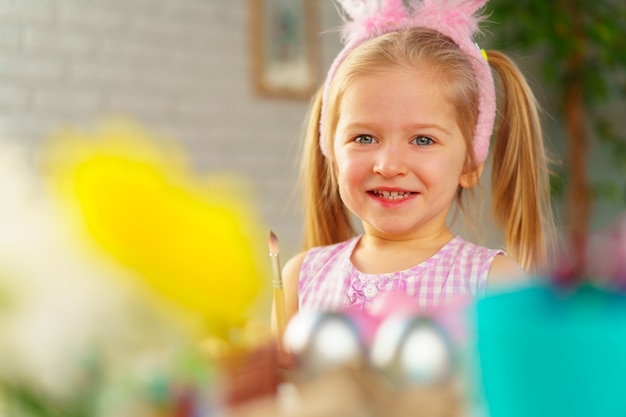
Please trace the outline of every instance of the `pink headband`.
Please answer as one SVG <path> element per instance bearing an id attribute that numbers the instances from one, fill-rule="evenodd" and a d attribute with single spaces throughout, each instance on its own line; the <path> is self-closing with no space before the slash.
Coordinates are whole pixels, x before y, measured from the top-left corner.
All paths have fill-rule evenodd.
<path id="1" fill-rule="evenodd" d="M 323 154 L 327 155 L 323 134 L 327 95 L 330 84 L 339 66 L 350 52 L 363 42 L 387 33 L 418 27 L 430 28 L 449 37 L 469 56 L 479 84 L 479 113 L 473 141 L 477 162 L 483 162 L 487 158 L 490 139 L 494 125 L 496 106 L 495 88 L 491 70 L 480 48 L 473 42 L 472 37 L 478 30 L 479 17 L 475 14 L 489 0 L 337 0 L 351 20 L 348 20 L 345 15 L 342 39 L 345 46 L 332 63 L 327 75 L 323 92 L 320 122 L 320 146 Z"/>

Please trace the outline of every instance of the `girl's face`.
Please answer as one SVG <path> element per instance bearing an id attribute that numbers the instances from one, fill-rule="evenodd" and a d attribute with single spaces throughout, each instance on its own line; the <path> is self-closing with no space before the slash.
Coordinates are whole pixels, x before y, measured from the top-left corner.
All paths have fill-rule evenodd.
<path id="1" fill-rule="evenodd" d="M 446 219 L 458 186 L 471 186 L 471 175 L 464 173 L 466 157 L 466 145 L 456 121 L 453 107 L 440 92 L 438 82 L 428 66 L 422 66 L 417 70 L 398 66 L 385 71 L 358 77 L 347 87 L 340 104 L 340 114 L 333 144 L 340 195 L 344 203 L 362 222 L 366 232 L 384 237 L 399 239 L 437 234 L 447 230 Z"/>

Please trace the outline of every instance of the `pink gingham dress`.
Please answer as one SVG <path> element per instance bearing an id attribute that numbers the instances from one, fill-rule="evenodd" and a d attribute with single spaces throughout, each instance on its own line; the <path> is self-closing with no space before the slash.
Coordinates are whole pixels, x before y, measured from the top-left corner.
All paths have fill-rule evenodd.
<path id="1" fill-rule="evenodd" d="M 349 308 L 366 309 L 379 294 L 389 291 L 400 291 L 415 299 L 417 307 L 427 309 L 452 303 L 459 299 L 471 297 L 475 298 L 484 294 L 487 275 L 493 259 L 504 251 L 485 248 L 470 243 L 457 236 L 452 239 L 430 258 L 411 268 L 401 271 L 376 275 L 363 273 L 356 269 L 350 260 L 351 255 L 360 238 L 356 237 L 334 245 L 313 248 L 306 254 L 301 268 L 298 287 L 300 311 L 312 310 L 323 311 L 339 311 Z"/>

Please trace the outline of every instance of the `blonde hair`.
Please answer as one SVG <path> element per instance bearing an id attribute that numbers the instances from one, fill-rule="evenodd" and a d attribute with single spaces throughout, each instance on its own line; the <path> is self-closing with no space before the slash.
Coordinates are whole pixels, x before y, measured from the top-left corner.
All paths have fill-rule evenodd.
<path id="1" fill-rule="evenodd" d="M 422 28 L 414 28 L 406 31 L 388 33 L 366 42 L 354 49 L 337 70 L 330 85 L 325 105 L 324 136 L 328 157 L 324 157 L 319 144 L 320 133 L 319 129 L 322 90 L 318 91 L 313 100 L 306 129 L 301 168 L 301 184 L 304 191 L 304 226 L 303 249 L 340 242 L 356 235 L 350 213 L 340 198 L 336 180 L 332 142 L 339 117 L 340 104 L 344 92 L 357 77 L 394 66 L 407 66 L 428 65 L 441 81 L 442 91 L 454 106 L 457 116 L 457 122 L 465 139 L 467 152 L 466 170 L 476 170 L 478 166 L 472 142 L 475 127 L 478 117 L 478 84 L 468 56 L 450 39 L 433 30 Z M 549 176 L 536 101 L 522 74 L 506 56 L 496 51 L 488 51 L 489 63 L 499 77 L 502 90 L 499 100 L 501 110 L 498 114 L 495 145 L 493 149 L 492 194 L 492 209 L 496 223 L 504 232 L 505 247 L 510 256 L 528 270 L 542 269 L 547 264 L 554 229 L 549 196 Z M 458 187 L 457 204 L 465 212 L 461 195 L 464 188 Z"/>

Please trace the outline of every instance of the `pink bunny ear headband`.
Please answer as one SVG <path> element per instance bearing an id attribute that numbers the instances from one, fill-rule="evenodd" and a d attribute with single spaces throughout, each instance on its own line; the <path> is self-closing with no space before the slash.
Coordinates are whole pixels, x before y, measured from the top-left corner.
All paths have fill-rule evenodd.
<path id="1" fill-rule="evenodd" d="M 323 135 L 323 123 L 329 86 L 339 66 L 351 51 L 363 42 L 387 33 L 418 27 L 423 27 L 435 30 L 449 37 L 469 56 L 479 84 L 479 113 L 473 141 L 477 162 L 483 162 L 487 157 L 490 139 L 494 125 L 496 106 L 495 88 L 492 74 L 483 51 L 473 42 L 472 37 L 478 30 L 478 23 L 481 17 L 476 14 L 488 0 L 336 0 L 348 16 L 341 16 L 345 19 L 342 35 L 344 46 L 331 65 L 326 78 L 323 92 L 320 125 L 320 146 L 323 154 L 328 156 Z M 350 16 L 351 20 L 345 18 Z"/>

